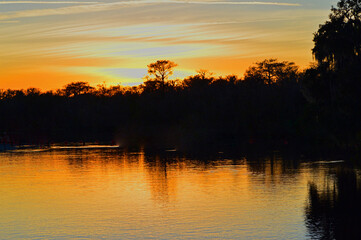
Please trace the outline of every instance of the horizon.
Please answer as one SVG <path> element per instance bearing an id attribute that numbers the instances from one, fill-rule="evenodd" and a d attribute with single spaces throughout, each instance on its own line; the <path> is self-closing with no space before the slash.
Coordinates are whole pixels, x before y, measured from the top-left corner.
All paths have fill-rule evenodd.
<path id="1" fill-rule="evenodd" d="M 32 87 L 47 90 L 58 89 L 71 82 L 84 81 L 93 86 L 100 84 L 130 86 L 138 85 L 143 82 L 142 78 L 147 72 L 147 65 L 160 59 L 168 59 L 178 64 L 172 79 L 194 75 L 198 69 L 207 69 L 216 76 L 235 75 L 242 77 L 247 68 L 257 62 L 271 58 L 293 62 L 302 69 L 308 67 L 313 60 L 311 52 L 313 45 L 312 39 L 319 26 L 327 20 L 331 6 L 338 1 L 326 0 L 315 2 L 310 0 L 250 1 L 177 1 L 170 0 L 138 1 L 126 1 L 102 0 L 100 1 L 0 1 L 0 65 L 1 78 L 0 89 L 25 89 Z"/>
<path id="2" fill-rule="evenodd" d="M 361 239 L 361 124 L 361 0 L 161 0 L 0 0 L 0 190 L 0 239 L 236 239 Z"/>

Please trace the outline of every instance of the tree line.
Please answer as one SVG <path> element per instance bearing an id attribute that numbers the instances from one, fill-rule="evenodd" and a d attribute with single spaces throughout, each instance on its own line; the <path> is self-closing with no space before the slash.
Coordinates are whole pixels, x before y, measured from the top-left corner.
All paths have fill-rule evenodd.
<path id="1" fill-rule="evenodd" d="M 148 74 L 141 85 L 130 87 L 100 85 L 93 87 L 86 82 L 73 82 L 58 90 L 43 92 L 35 88 L 24 90 L 0 90 L 0 133 L 10 141 L 22 143 L 32 142 L 69 141 L 114 141 L 123 146 L 142 145 L 152 147 L 202 148 L 223 147 L 237 147 L 246 145 L 297 146 L 303 145 L 345 149 L 359 149 L 361 141 L 361 103 L 360 99 L 361 87 L 361 10 L 356 0 L 341 0 L 331 11 L 329 18 L 314 35 L 314 46 L 312 52 L 316 62 L 308 68 L 302 71 L 292 62 L 269 59 L 256 63 L 247 69 L 242 79 L 234 75 L 216 77 L 206 70 L 199 70 L 196 75 L 187 77 L 182 80 L 169 80 L 177 63 L 167 60 L 159 60 L 148 65 Z"/>

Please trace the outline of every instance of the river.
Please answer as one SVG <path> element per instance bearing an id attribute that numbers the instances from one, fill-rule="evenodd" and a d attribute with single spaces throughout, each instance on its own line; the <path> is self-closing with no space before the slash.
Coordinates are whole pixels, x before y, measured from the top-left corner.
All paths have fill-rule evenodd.
<path id="1" fill-rule="evenodd" d="M 32 149 L 0 153 L 0 239 L 346 239 L 360 239 L 361 234 L 359 225 L 361 218 L 361 192 L 360 171 L 339 159 L 311 160 L 300 157 L 287 157 L 277 151 L 266 155 L 228 155 L 224 153 L 209 155 L 185 155 L 175 152 L 147 153 L 143 151 L 127 152 L 113 148 L 84 147 L 80 148 L 65 147 L 53 149 Z"/>

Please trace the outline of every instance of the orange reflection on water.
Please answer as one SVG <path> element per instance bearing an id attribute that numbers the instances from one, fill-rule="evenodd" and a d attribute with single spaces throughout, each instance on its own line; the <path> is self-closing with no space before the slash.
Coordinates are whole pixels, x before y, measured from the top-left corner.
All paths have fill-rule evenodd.
<path id="1" fill-rule="evenodd" d="M 175 239 L 216 237 L 224 239 L 245 238 L 261 238 L 272 234 L 281 238 L 280 233 L 301 238 L 306 233 L 303 221 L 303 211 L 307 193 L 307 182 L 309 177 L 307 171 L 297 171 L 276 158 L 258 162 L 243 158 L 239 159 L 209 158 L 202 159 L 188 158 L 174 154 L 147 155 L 143 152 L 127 153 L 114 149 L 82 149 L 74 150 L 59 149 L 50 151 L 17 153 L 2 153 L 0 159 L 0 238 L 37 238 L 41 237 L 66 238 L 78 237 L 83 238 L 143 238 L 147 237 Z"/>

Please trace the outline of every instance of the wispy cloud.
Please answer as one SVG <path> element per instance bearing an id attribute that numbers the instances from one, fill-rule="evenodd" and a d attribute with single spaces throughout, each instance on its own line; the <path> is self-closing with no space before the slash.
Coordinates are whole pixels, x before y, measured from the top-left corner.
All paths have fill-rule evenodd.
<path id="1" fill-rule="evenodd" d="M 102 3 L 86 5 L 79 5 L 67 7 L 56 8 L 38 9 L 30 10 L 26 10 L 11 12 L 0 14 L 0 20 L 12 19 L 30 17 L 39 17 L 44 16 L 61 15 L 74 14 L 91 12 L 95 12 L 109 10 L 114 9 L 114 7 L 121 5 L 121 6 L 128 5 L 133 3 L 133 1 L 127 1 L 125 2 Z"/>
<path id="2" fill-rule="evenodd" d="M 0 1 L 0 4 L 89 4 L 100 3 L 95 1 L 94 2 L 78 1 Z"/>
<path id="3" fill-rule="evenodd" d="M 20 21 L 17 20 L 8 20 L 10 21 L 5 20 L 5 21 L 0 20 L 0 23 L 16 23 Z"/>
<path id="4" fill-rule="evenodd" d="M 301 4 L 295 3 L 290 3 L 272 2 L 261 2 L 263 1 L 254 2 L 248 1 L 250 2 L 242 2 L 234 1 L 236 2 L 222 1 L 192 1 L 170 0 L 162 1 L 162 2 L 173 3 L 181 3 L 198 4 L 217 5 L 264 5 L 283 6 L 301 6 Z M 156 1 L 158 0 L 154 0 Z"/>
<path id="5" fill-rule="evenodd" d="M 287 6 L 301 6 L 301 4 L 295 3 L 274 2 L 252 1 L 244 2 L 246 1 L 195 1 L 189 0 L 191 1 L 185 0 L 137 0 L 133 1 L 120 1 L 109 3 L 110 4 L 122 4 L 157 3 L 177 3 L 198 4 L 221 5 L 266 5 Z M 83 1 L 0 1 L 0 4 L 86 4 L 101 3 L 105 2 L 93 1 L 87 1 L 89 2 Z"/>
<path id="6" fill-rule="evenodd" d="M 44 9 L 26 10 L 11 12 L 0 14 L 0 20 L 14 19 L 19 18 L 58 15 L 74 14 L 92 12 L 96 12 L 103 11 L 112 10 L 116 8 L 129 6 L 136 5 L 159 4 L 186 4 L 227 5 L 257 5 L 280 6 L 284 6 L 297 7 L 302 5 L 295 3 L 266 2 L 239 2 L 217 1 L 199 1 L 167 0 L 141 0 L 131 1 L 125 0 L 127 1 L 120 1 L 107 3 L 97 2 L 66 2 L 64 1 L 60 2 L 56 2 L 26 1 L 21 1 L 24 3 L 42 3 L 46 4 L 51 3 L 80 3 L 85 5 L 80 5 L 65 7 Z M 2 1 L 0 4 L 11 3 L 21 3 L 16 1 Z"/>

